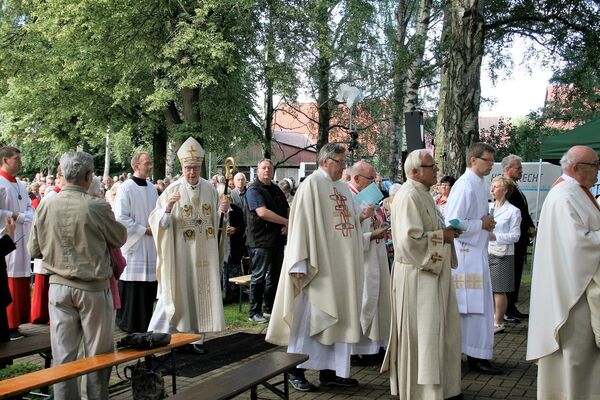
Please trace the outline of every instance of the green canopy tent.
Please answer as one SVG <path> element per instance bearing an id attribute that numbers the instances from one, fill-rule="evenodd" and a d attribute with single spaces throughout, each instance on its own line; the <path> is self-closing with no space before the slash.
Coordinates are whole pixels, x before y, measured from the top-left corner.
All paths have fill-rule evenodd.
<path id="1" fill-rule="evenodd" d="M 585 145 L 591 147 L 600 153 L 600 117 L 572 130 L 564 132 L 555 136 L 543 138 L 540 149 L 540 158 L 544 160 L 559 160 L 566 151 L 571 147 L 575 145 Z"/>

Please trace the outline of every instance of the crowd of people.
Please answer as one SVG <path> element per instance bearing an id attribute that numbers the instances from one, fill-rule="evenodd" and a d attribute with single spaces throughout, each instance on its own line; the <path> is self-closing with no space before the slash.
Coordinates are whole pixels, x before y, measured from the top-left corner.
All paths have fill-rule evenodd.
<path id="1" fill-rule="evenodd" d="M 49 324 L 54 363 L 58 364 L 114 350 L 114 324 L 125 332 L 198 333 L 200 340 L 186 347 L 189 352 L 205 355 L 204 334 L 224 330 L 223 296 L 228 296 L 228 277 L 251 273 L 249 320 L 257 324 L 268 324 L 266 341 L 287 347 L 287 351 L 308 354 L 310 358 L 289 374 L 290 385 L 298 391 L 313 391 L 317 387 L 305 377 L 305 369 L 319 370 L 319 386 L 352 387 L 360 383 L 350 376 L 351 358 L 380 355 L 381 371 L 389 371 L 391 393 L 402 399 L 462 399 L 461 355 L 465 354 L 470 370 L 493 375 L 506 373 L 492 362 L 495 335 L 505 331 L 505 324 L 529 317 L 517 309 L 522 272 L 530 242 L 537 236 L 539 250 L 534 257 L 527 358 L 538 361 L 538 398 L 592 398 L 600 395 L 600 387 L 590 371 L 600 370 L 600 209 L 590 192 L 599 168 L 598 156 L 590 147 L 574 146 L 562 158 L 563 176 L 556 182 L 542 208 L 538 234 L 519 184 L 523 160 L 514 154 L 501 159 L 502 174 L 494 178 L 489 189 L 483 184 L 495 161 L 495 148 L 485 143 L 475 143 L 466 150 L 467 169 L 461 177 L 442 176 L 429 150 L 411 151 L 404 163 L 406 182 L 385 188 L 374 166 L 363 159 L 347 166 L 347 149 L 339 143 L 326 144 L 318 154 L 318 169 L 297 185 L 291 177 L 274 182 L 274 162 L 265 158 L 257 164 L 256 179 L 248 184 L 246 174 L 238 173 L 228 181 L 219 174 L 208 180 L 199 176 L 205 150 L 191 137 L 177 151 L 183 174 L 173 181 L 151 182 L 153 161 L 149 152 L 134 153 L 131 162 L 132 173 L 113 179 L 95 177 L 92 156 L 81 151 L 64 153 L 54 176 L 38 174 L 31 182 L 16 179 L 22 167 L 18 148 L 0 147 L 0 218 L 2 222 L 0 277 L 0 342 L 22 338 L 19 325 L 27 322 Z M 88 399 L 108 399 L 108 370 L 91 373 L 84 382 Z M 76 379 L 55 384 L 55 399 L 79 398 L 80 389 Z M 375 190 L 380 196 L 366 201 L 361 194 Z"/>

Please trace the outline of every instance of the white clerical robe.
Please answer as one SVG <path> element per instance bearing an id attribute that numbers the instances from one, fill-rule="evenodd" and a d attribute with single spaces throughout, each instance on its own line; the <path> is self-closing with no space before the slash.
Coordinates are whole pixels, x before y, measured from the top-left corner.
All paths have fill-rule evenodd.
<path id="1" fill-rule="evenodd" d="M 533 266 L 527 351 L 527 360 L 538 360 L 538 399 L 600 399 L 600 350 L 597 346 L 591 321 L 600 315 L 591 313 L 591 309 L 600 310 L 600 300 L 596 291 L 596 296 L 586 296 L 586 292 L 600 281 L 600 212 L 578 184 L 574 182 L 564 181 L 555 186 L 548 195 L 542 208 L 539 222 Z"/>
<path id="2" fill-rule="evenodd" d="M 402 399 L 443 399 L 461 394 L 461 364 L 459 316 L 454 289 L 451 278 L 451 268 L 456 262 L 453 246 L 443 242 L 443 220 L 427 187 L 409 178 L 395 196 L 392 206 L 392 233 L 395 251 L 395 257 L 392 275 L 392 325 L 387 352 L 382 367 L 382 372 L 390 370 L 391 393 Z"/>
<path id="3" fill-rule="evenodd" d="M 391 310 L 389 293 L 390 285 L 390 272 L 384 238 L 371 240 L 371 236 L 374 229 L 374 218 L 378 220 L 381 224 L 385 223 L 376 212 L 375 217 L 362 220 L 361 229 L 363 233 L 364 259 L 364 281 L 361 312 L 361 328 L 364 336 L 359 344 L 353 346 L 353 354 L 375 354 L 379 352 L 380 347 L 386 347 L 390 328 L 390 316 Z M 348 184 L 349 189 L 354 196 L 358 194 L 358 190 L 351 184 Z"/>
<path id="4" fill-rule="evenodd" d="M 299 367 L 314 369 L 333 369 L 338 376 L 348 377 L 350 369 L 350 344 L 358 342 L 361 335 L 360 316 L 363 281 L 363 244 L 360 226 L 360 210 L 344 182 L 331 180 L 325 171 L 320 169 L 306 179 L 296 193 L 290 211 L 288 238 L 282 270 L 266 340 L 277 345 L 289 345 L 288 350 L 308 354 L 311 358 Z M 305 276 L 301 281 L 288 275 L 299 264 L 305 265 Z"/>
<path id="5" fill-rule="evenodd" d="M 481 359 L 492 359 L 494 338 L 493 327 L 494 307 L 489 268 L 487 247 L 489 242 L 490 232 L 482 228 L 482 217 L 488 214 L 488 192 L 484 187 L 483 180 L 468 168 L 453 186 L 446 205 L 445 216 L 446 226 L 453 219 L 458 219 L 467 229 L 454 241 L 459 265 L 452 272 L 459 312 L 461 317 L 462 350 L 466 355 Z"/>
<path id="6" fill-rule="evenodd" d="M 157 255 L 154 241 L 152 237 L 145 234 L 150 214 L 155 207 L 158 197 L 158 193 L 155 187 L 150 183 L 146 186 L 138 186 L 133 179 L 127 179 L 118 189 L 115 201 L 115 218 L 127 228 L 127 240 L 121 250 L 128 264 L 119 279 L 123 281 L 140 281 L 151 282 L 156 281 L 156 259 Z"/>
<path id="7" fill-rule="evenodd" d="M 29 277 L 31 274 L 31 258 L 26 246 L 29 238 L 34 211 L 29 197 L 27 191 L 22 183 L 18 181 L 14 183 L 9 181 L 4 177 L 0 175 L 0 229 L 4 228 L 6 218 L 11 217 L 14 212 L 19 212 L 19 216 L 15 223 L 15 232 L 14 234 L 16 249 L 12 252 L 5 256 L 7 268 L 7 276 L 10 278 L 18 278 Z"/>
<path id="8" fill-rule="evenodd" d="M 219 204 L 217 191 L 209 182 L 200 178 L 198 186 L 193 188 L 185 182 L 185 178 L 181 178 L 167 187 L 158 199 L 156 207 L 150 215 L 150 224 L 157 251 L 158 302 L 148 329 L 153 331 L 170 333 L 177 332 L 198 333 L 219 331 L 224 329 L 224 319 L 220 280 L 220 268 L 222 261 L 223 242 L 220 249 L 217 242 L 217 233 L 219 221 Z M 171 213 L 165 213 L 169 195 L 177 191 L 181 197 L 173 206 Z"/>

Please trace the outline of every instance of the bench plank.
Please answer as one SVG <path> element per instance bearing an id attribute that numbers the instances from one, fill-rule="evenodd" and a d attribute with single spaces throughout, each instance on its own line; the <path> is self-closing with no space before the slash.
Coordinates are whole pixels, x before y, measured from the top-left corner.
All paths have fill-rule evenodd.
<path id="1" fill-rule="evenodd" d="M 0 399 L 48 386 L 52 384 L 87 374 L 98 370 L 145 357 L 154 354 L 167 352 L 173 349 L 199 340 L 201 336 L 194 334 L 172 334 L 170 344 L 165 346 L 146 350 L 124 349 L 118 350 L 112 353 L 108 353 L 80 359 L 53 367 L 4 380 L 0 386 Z"/>
<path id="2" fill-rule="evenodd" d="M 197 385 L 188 388 L 171 397 L 170 400 L 218 400 L 229 399 L 250 389 L 280 374 L 288 372 L 295 367 L 308 359 L 308 355 L 302 354 L 279 352 L 270 352 L 248 362 L 238 367 L 208 379 Z"/>
<path id="3" fill-rule="evenodd" d="M 233 277 L 228 279 L 229 282 L 238 285 L 246 286 L 250 284 L 252 275 L 242 275 L 244 276 Z"/>
<path id="4" fill-rule="evenodd" d="M 0 361 L 12 361 L 12 360 L 30 355 L 45 352 L 51 353 L 50 334 L 48 333 L 43 333 L 30 336 L 27 336 L 21 339 L 8 342 L 4 342 L 0 343 Z"/>

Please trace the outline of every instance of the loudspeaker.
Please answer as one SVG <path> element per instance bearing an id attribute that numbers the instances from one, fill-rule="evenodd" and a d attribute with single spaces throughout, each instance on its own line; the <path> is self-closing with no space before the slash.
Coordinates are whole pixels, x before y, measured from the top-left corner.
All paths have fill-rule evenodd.
<path id="1" fill-rule="evenodd" d="M 418 149 L 424 149 L 425 147 L 423 129 L 423 113 L 420 111 L 414 111 L 405 113 L 405 122 L 406 144 L 408 153 Z"/>

